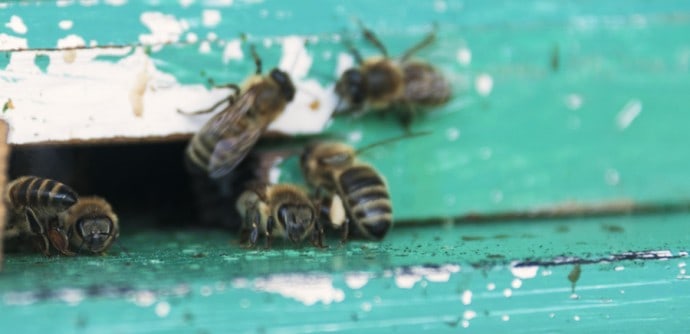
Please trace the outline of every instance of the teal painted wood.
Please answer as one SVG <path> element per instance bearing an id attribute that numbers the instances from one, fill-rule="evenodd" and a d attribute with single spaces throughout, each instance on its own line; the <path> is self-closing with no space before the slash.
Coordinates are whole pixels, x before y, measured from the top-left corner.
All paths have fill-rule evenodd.
<path id="1" fill-rule="evenodd" d="M 689 71 L 690 65 L 689 2 L 607 1 L 491 1 L 410 1 L 391 3 L 360 1 L 236 2 L 228 8 L 201 1 L 184 8 L 177 2 L 128 2 L 121 6 L 106 5 L 57 7 L 53 2 L 11 3 L 0 11 L 0 33 L 13 34 L 4 24 L 12 14 L 22 17 L 28 28 L 29 48 L 54 48 L 57 39 L 73 32 L 101 44 L 132 44 L 148 31 L 140 21 L 141 12 L 156 10 L 188 21 L 190 31 L 203 40 L 211 30 L 222 40 L 231 40 L 244 31 L 259 45 L 268 65 L 278 60 L 279 48 L 263 46 L 263 40 L 293 34 L 319 36 L 308 48 L 317 61 L 309 75 L 324 82 L 331 81 L 338 53 L 346 51 L 333 35 L 356 30 L 349 17 L 354 14 L 373 27 L 396 54 L 422 37 L 434 20 L 439 23 L 439 42 L 420 55 L 446 70 L 454 85 L 455 100 L 416 122 L 414 130 L 434 130 L 432 135 L 374 150 L 362 157 L 380 169 L 390 183 L 397 218 L 407 219 L 520 210 L 569 201 L 592 202 L 615 199 L 664 202 L 687 201 L 690 182 L 686 176 Z M 244 251 L 229 236 L 217 231 L 132 231 L 137 219 L 122 219 L 126 229 L 122 242 L 131 254 L 115 251 L 109 257 L 44 258 L 33 255 L 11 255 L 0 281 L 2 328 L 59 333 L 80 331 L 95 332 L 254 332 L 393 331 L 457 331 L 464 327 L 489 332 L 609 332 L 679 332 L 687 325 L 687 214 L 581 220 L 416 228 L 396 227 L 383 243 L 356 242 L 322 251 L 279 246 L 269 251 Z M 185 83 L 239 81 L 252 70 L 247 60 L 222 63 L 223 46 L 211 42 L 209 54 L 199 54 L 199 42 L 151 50 L 158 66 Z M 539 267 L 534 278 L 517 280 L 510 263 L 525 260 L 550 260 L 562 256 L 592 259 L 650 249 L 681 258 L 623 261 L 585 265 L 573 299 L 567 278 L 572 266 Z M 328 132 L 346 135 L 355 146 L 402 134 L 394 120 L 371 117 L 335 120 Z M 278 287 L 298 286 L 299 282 L 326 283 L 312 297 L 332 300 L 309 305 L 276 292 L 267 292 L 271 276 Z M 201 25 L 202 9 L 219 9 L 223 20 L 213 29 Z M 301 181 L 293 158 L 283 164 L 282 180 Z M 477 92 L 474 82 L 484 74 L 492 78 L 493 88 L 486 97 Z M 558 72 L 551 68 L 553 50 L 557 45 L 560 57 Z M 70 32 L 55 28 L 61 19 L 74 21 Z"/>
<path id="2" fill-rule="evenodd" d="M 115 250 L 107 257 L 46 258 L 34 255 L 11 255 L 0 279 L 1 321 L 4 329 L 65 333 L 77 331 L 118 333 L 199 331 L 212 332 L 279 332 L 284 333 L 337 331 L 456 331 L 466 326 L 478 331 L 549 332 L 610 331 L 612 326 L 621 331 L 677 332 L 689 319 L 684 307 L 688 302 L 687 252 L 688 229 L 684 227 L 689 215 L 587 220 L 528 222 L 447 227 L 401 227 L 382 243 L 352 241 L 342 248 L 335 239 L 326 250 L 277 244 L 272 250 L 245 250 L 237 247 L 235 237 L 220 231 L 131 231 L 120 241 L 131 250 L 128 254 Z M 573 265 L 540 265 L 518 269 L 513 261 L 565 261 L 569 256 L 596 262 L 584 265 L 573 295 L 568 277 Z M 654 250 L 631 260 L 613 260 L 612 256 L 633 250 Z M 655 254 L 660 259 L 644 259 Z"/>
<path id="3" fill-rule="evenodd" d="M 185 7 L 176 2 L 128 2 L 118 7 L 101 3 L 88 7 L 75 4 L 57 8 L 54 3 L 12 3 L 1 12 L 25 18 L 29 48 L 55 47 L 56 39 L 74 33 L 102 44 L 133 44 L 150 31 L 141 22 L 142 12 L 157 12 L 172 16 L 189 28 L 178 36 L 183 43 L 191 32 L 198 42 L 169 46 L 152 53 L 158 67 L 185 83 L 238 82 L 253 70 L 249 60 L 222 62 L 222 43 L 247 32 L 260 46 L 278 37 L 294 34 L 316 37 L 308 47 L 316 62 L 309 75 L 323 82 L 332 81 L 338 54 L 347 52 L 336 36 L 344 32 L 357 33 L 351 18 L 356 15 L 373 28 L 396 55 L 421 38 L 435 21 L 439 24 L 439 41 L 419 56 L 436 64 L 448 75 L 454 86 L 454 100 L 417 121 L 413 130 L 432 130 L 433 135 L 374 151 L 362 157 L 380 169 L 390 183 L 397 218 L 408 219 L 529 209 L 568 201 L 593 202 L 616 199 L 659 202 L 688 199 L 690 186 L 682 162 L 688 160 L 683 144 L 688 141 L 686 112 L 690 45 L 686 37 L 689 30 L 690 5 L 682 1 L 651 4 L 645 1 L 603 2 L 586 1 L 567 3 L 557 1 L 505 2 L 410 1 L 394 6 L 357 1 L 284 2 L 276 1 L 254 2 L 234 1 L 229 7 L 201 1 Z M 373 116 L 356 119 L 337 119 L 327 131 L 349 137 L 354 145 L 362 145 L 402 133 L 393 118 L 382 121 Z M 202 14 L 205 9 L 218 10 L 222 20 L 214 27 L 203 26 Z M 493 88 L 488 96 L 481 96 L 474 88 L 479 77 L 492 78 Z M 284 164 L 283 181 L 302 182 L 293 161 Z M 260 48 L 267 64 L 274 64 L 280 52 L 278 46 Z M 207 53 L 199 53 L 200 43 L 212 32 L 218 37 Z M 74 27 L 67 31 L 56 29 L 59 20 L 72 19 Z M 559 71 L 551 70 L 552 52 L 559 48 Z M 360 40 L 355 40 L 367 56 L 375 53 Z"/>

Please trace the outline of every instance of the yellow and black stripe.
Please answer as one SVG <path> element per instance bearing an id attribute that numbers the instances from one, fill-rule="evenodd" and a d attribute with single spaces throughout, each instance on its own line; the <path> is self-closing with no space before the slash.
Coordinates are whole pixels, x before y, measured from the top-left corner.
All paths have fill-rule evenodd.
<path id="1" fill-rule="evenodd" d="M 12 181 L 8 187 L 8 195 L 10 203 L 14 208 L 30 207 L 40 209 L 52 209 L 59 212 L 65 210 L 75 204 L 78 199 L 78 194 L 66 185 L 55 180 L 33 176 L 23 176 Z"/>
<path id="2" fill-rule="evenodd" d="M 378 240 L 382 239 L 392 225 L 392 206 L 388 190 L 383 179 L 376 170 L 369 166 L 365 165 L 359 165 L 347 169 L 340 174 L 339 179 L 339 187 L 342 192 L 342 196 L 345 200 L 349 209 L 350 217 L 359 231 L 367 238 Z"/>

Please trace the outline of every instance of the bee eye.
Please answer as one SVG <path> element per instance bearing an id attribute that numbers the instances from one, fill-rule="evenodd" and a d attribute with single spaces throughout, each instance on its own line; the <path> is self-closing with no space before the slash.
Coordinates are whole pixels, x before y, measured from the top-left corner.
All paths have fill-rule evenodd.
<path id="1" fill-rule="evenodd" d="M 284 72 L 277 69 L 273 69 L 270 73 L 270 77 L 277 83 L 281 90 L 281 92 L 288 101 L 292 101 L 294 97 L 295 93 L 295 88 L 288 74 Z"/>
<path id="2" fill-rule="evenodd" d="M 364 78 L 362 74 L 359 70 L 355 69 L 350 69 L 343 74 L 346 87 L 351 99 L 354 104 L 359 104 L 363 103 L 365 98 L 364 93 L 366 90 L 366 83 Z"/>

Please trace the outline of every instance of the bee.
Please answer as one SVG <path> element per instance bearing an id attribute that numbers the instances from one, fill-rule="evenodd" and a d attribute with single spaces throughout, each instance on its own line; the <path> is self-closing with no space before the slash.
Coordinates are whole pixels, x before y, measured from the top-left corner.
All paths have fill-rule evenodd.
<path id="1" fill-rule="evenodd" d="M 432 44 L 435 39 L 436 27 L 421 41 L 411 47 L 398 59 L 389 58 L 387 49 L 374 33 L 359 23 L 362 32 L 365 39 L 376 47 L 381 52 L 382 56 L 364 59 L 349 41 L 347 45 L 359 66 L 345 71 L 336 83 L 335 91 L 340 98 L 336 112 L 360 111 L 367 109 L 382 111 L 395 110 L 403 126 L 408 129 L 418 109 L 440 105 L 445 103 L 451 98 L 451 88 L 449 83 L 443 75 L 433 66 L 427 62 L 409 59 L 417 52 Z"/>
<path id="2" fill-rule="evenodd" d="M 261 60 L 252 44 L 251 51 L 256 67 L 256 73 L 248 79 L 242 88 L 234 84 L 225 85 L 234 90 L 233 94 L 215 104 L 211 108 L 190 113 L 195 114 L 211 112 L 226 102 L 227 107 L 212 117 L 191 139 L 185 151 L 187 164 L 190 169 L 203 172 L 213 179 L 219 179 L 229 174 L 244 158 L 265 131 L 269 124 L 281 114 L 288 103 L 292 101 L 295 95 L 295 87 L 289 75 L 285 72 L 274 67 L 267 76 L 261 75 L 262 69 Z"/>
<path id="3" fill-rule="evenodd" d="M 248 247 L 255 247 L 260 233 L 265 236 L 266 247 L 270 248 L 273 236 L 278 235 L 290 240 L 295 243 L 299 243 L 308 238 L 315 247 L 323 248 L 323 231 L 317 219 L 317 210 L 304 190 L 291 184 L 278 184 L 274 185 L 260 184 L 250 185 L 240 196 L 236 204 L 236 208 L 243 219 L 242 232 L 242 242 L 248 242 Z"/>
<path id="4" fill-rule="evenodd" d="M 58 214 L 72 207 L 79 200 L 76 192 L 66 185 L 54 180 L 32 176 L 22 176 L 10 182 L 6 189 L 4 199 L 11 211 L 11 216 L 7 229 L 7 237 L 20 235 L 31 236 L 38 248 L 44 255 L 49 256 L 51 245 L 61 253 L 65 255 L 75 255 L 75 253 L 69 250 L 69 244 L 68 231 L 58 219 Z"/>
<path id="5" fill-rule="evenodd" d="M 303 174 L 308 183 L 317 188 L 316 195 L 319 205 L 328 215 L 330 225 L 336 229 L 342 229 L 342 242 L 346 241 L 349 235 L 350 223 L 354 224 L 357 233 L 368 239 L 375 240 L 382 240 L 393 224 L 392 205 L 387 185 L 382 175 L 371 166 L 361 162 L 356 157 L 357 151 L 352 147 L 343 143 L 335 142 L 321 142 L 308 145 L 301 156 L 300 163 Z M 330 198 L 330 205 L 324 206 L 321 192 L 325 190 Z"/>
<path id="6" fill-rule="evenodd" d="M 94 196 L 80 198 L 76 203 L 67 210 L 59 215 L 60 221 L 68 230 L 70 245 L 79 251 L 86 250 L 95 254 L 101 254 L 108 250 L 111 245 L 116 241 L 119 236 L 119 221 L 111 206 L 105 199 Z"/>

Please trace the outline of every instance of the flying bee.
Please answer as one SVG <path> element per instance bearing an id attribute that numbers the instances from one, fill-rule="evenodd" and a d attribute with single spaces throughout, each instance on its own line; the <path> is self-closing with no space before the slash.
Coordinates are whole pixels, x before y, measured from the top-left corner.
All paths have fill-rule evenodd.
<path id="1" fill-rule="evenodd" d="M 81 198 L 72 206 L 67 210 L 59 215 L 61 222 L 67 229 L 70 237 L 69 239 L 71 246 L 79 251 L 86 250 L 95 254 L 101 254 L 108 250 L 111 245 L 116 241 L 119 236 L 119 221 L 117 216 L 113 211 L 111 206 L 107 201 L 99 197 L 91 196 Z"/>
<path id="2" fill-rule="evenodd" d="M 433 66 L 427 62 L 409 59 L 417 52 L 432 44 L 435 39 L 436 27 L 421 41 L 411 47 L 398 59 L 389 58 L 387 49 L 374 33 L 359 23 L 362 32 L 365 39 L 376 47 L 381 52 L 382 56 L 364 59 L 349 41 L 347 45 L 359 66 L 345 71 L 337 82 L 335 89 L 340 99 L 335 112 L 358 112 L 367 109 L 382 111 L 390 111 L 395 110 L 403 126 L 408 130 L 414 117 L 419 109 L 444 104 L 451 98 L 451 88 L 449 83 L 443 75 Z"/>
<path id="3" fill-rule="evenodd" d="M 323 231 L 317 219 L 317 211 L 305 191 L 295 185 L 285 184 L 268 185 L 264 184 L 258 184 L 249 187 L 238 199 L 236 207 L 243 219 L 242 234 L 243 242 L 248 242 L 249 247 L 255 246 L 260 233 L 265 236 L 266 248 L 270 247 L 273 236 L 278 235 L 290 240 L 295 243 L 299 243 L 308 238 L 315 247 L 324 248 L 322 239 Z"/>
<path id="4" fill-rule="evenodd" d="M 387 185 L 382 175 L 374 168 L 356 159 L 357 151 L 350 146 L 339 142 L 321 142 L 308 145 L 305 149 L 300 160 L 301 168 L 307 182 L 316 188 L 317 199 L 320 203 L 319 207 L 328 213 L 328 219 L 332 227 L 336 229 L 342 229 L 342 242 L 346 241 L 349 235 L 350 223 L 354 223 L 357 233 L 368 239 L 379 240 L 383 239 L 393 223 L 392 205 Z M 322 189 L 330 196 L 330 205 L 323 206 Z"/>
<path id="5" fill-rule="evenodd" d="M 269 124 L 281 114 L 288 103 L 292 101 L 295 95 L 295 87 L 289 75 L 285 72 L 275 68 L 266 76 L 261 76 L 262 68 L 261 60 L 252 44 L 251 51 L 256 67 L 256 73 L 248 79 L 242 88 L 234 84 L 225 85 L 234 90 L 233 94 L 215 104 L 211 108 L 190 113 L 188 114 L 199 114 L 213 111 L 221 105 L 227 103 L 227 107 L 215 115 L 193 136 L 185 151 L 186 160 L 189 168 L 202 171 L 214 179 L 219 179 L 229 174 L 244 158 L 265 131 Z"/>
<path id="6" fill-rule="evenodd" d="M 58 214 L 72 207 L 78 200 L 78 194 L 66 185 L 54 180 L 32 176 L 22 176 L 10 182 L 6 189 L 4 199 L 12 211 L 6 234 L 10 236 L 25 235 L 31 237 L 41 252 L 46 256 L 50 256 L 50 245 L 66 256 L 76 254 L 69 250 L 68 232 L 58 218 Z"/>

